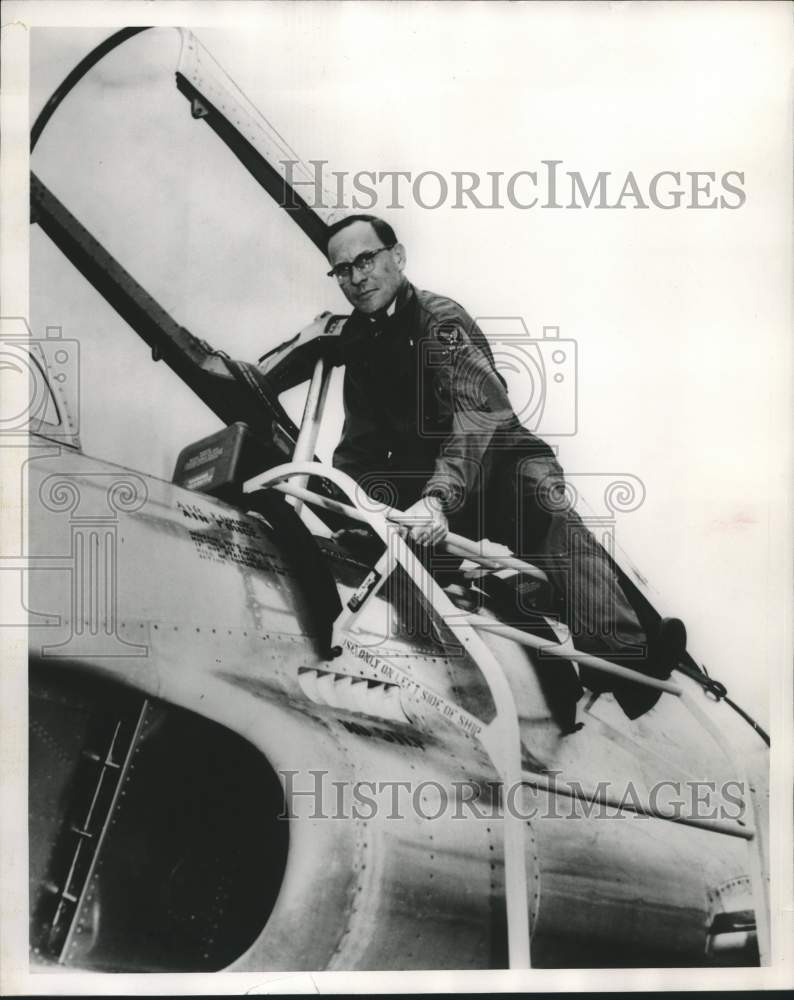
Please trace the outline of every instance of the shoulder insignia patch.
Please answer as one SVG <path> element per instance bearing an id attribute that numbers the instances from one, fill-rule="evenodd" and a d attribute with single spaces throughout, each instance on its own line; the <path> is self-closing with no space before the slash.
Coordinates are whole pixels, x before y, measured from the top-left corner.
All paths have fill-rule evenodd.
<path id="1" fill-rule="evenodd" d="M 460 340 L 460 332 L 458 327 L 453 324 L 447 324 L 445 325 L 439 325 L 436 329 L 436 334 L 439 341 L 449 346 L 456 346 Z"/>

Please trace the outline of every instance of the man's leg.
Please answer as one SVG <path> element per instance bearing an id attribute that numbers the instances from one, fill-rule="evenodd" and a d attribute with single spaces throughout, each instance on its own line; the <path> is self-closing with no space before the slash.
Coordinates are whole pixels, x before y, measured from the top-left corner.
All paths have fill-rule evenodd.
<path id="1" fill-rule="evenodd" d="M 621 665 L 657 676 L 668 676 L 677 657 L 683 654 L 685 642 L 682 625 L 664 629 L 649 637 L 620 585 L 618 577 L 606 553 L 571 506 L 560 464 L 550 455 L 524 457 L 515 466 L 513 537 L 512 542 L 517 553 L 546 572 L 553 587 L 561 620 L 569 627 L 575 647 Z M 660 696 L 655 689 L 623 681 L 591 668 L 582 668 L 582 680 L 594 690 L 612 690 L 628 715 L 633 718 L 650 708 Z"/>
<path id="2" fill-rule="evenodd" d="M 644 655 L 646 643 L 645 632 L 621 588 L 617 576 L 604 551 L 571 506 L 561 466 L 552 455 L 523 457 L 515 466 L 513 496 L 515 508 L 511 513 L 512 543 L 517 554 L 545 571 L 553 587 L 560 616 L 569 629 L 577 647 L 587 652 L 637 663 Z"/>

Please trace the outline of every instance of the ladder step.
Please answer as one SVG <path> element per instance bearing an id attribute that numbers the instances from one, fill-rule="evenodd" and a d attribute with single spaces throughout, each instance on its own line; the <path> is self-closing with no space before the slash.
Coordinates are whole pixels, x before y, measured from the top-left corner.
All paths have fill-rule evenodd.
<path id="1" fill-rule="evenodd" d="M 510 625 L 475 614 L 467 615 L 467 624 L 479 631 L 483 631 L 503 635 L 521 644 L 548 655 L 590 667 L 650 687 L 678 696 L 682 695 L 682 689 L 674 682 L 661 680 L 642 673 L 636 670 L 618 665 L 595 655 L 584 652 L 562 643 L 553 643 Z M 455 622 L 460 620 L 455 616 Z"/>

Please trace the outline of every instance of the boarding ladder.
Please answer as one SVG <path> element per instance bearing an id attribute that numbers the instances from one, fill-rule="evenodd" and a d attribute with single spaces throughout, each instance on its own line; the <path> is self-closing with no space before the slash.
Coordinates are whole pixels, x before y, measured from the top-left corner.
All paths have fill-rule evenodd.
<path id="1" fill-rule="evenodd" d="M 744 767 L 720 730 L 685 689 L 673 681 L 660 680 L 573 648 L 570 642 L 553 642 L 478 614 L 463 614 L 396 530 L 398 525 L 414 523 L 405 513 L 384 505 L 378 510 L 372 500 L 365 506 L 359 502 L 360 489 L 354 480 L 340 470 L 313 460 L 332 370 L 322 357 L 314 365 L 292 461 L 259 474 L 245 484 L 245 493 L 271 488 L 292 498 L 298 511 L 304 502 L 369 526 L 385 544 L 385 550 L 368 576 L 364 595 L 353 609 L 344 607 L 333 625 L 332 646 L 339 645 L 343 635 L 354 630 L 359 617 L 398 565 L 482 672 L 497 713 L 479 737 L 499 777 L 502 789 L 504 866 L 509 964 L 511 969 L 531 969 L 529 912 L 524 823 L 519 815 L 506 807 L 506 790 L 523 785 L 560 793 L 561 788 L 537 775 L 522 775 L 520 726 L 514 696 L 503 669 L 481 634 L 493 631 L 535 651 L 650 687 L 679 699 L 698 724 L 708 732 L 744 782 L 752 824 L 669 813 L 649 805 L 642 807 L 643 814 L 744 839 L 748 848 L 761 965 L 770 962 L 768 852 L 761 813 L 765 805 L 747 778 Z M 477 542 L 449 532 L 441 545 L 448 554 L 464 558 L 491 570 L 512 569 L 543 581 L 548 578 L 540 569 L 505 552 L 505 547 L 488 542 Z M 309 478 L 320 478 L 337 487 L 349 502 L 332 499 L 308 489 Z M 595 793 L 589 797 L 610 807 L 619 805 L 607 796 Z"/>

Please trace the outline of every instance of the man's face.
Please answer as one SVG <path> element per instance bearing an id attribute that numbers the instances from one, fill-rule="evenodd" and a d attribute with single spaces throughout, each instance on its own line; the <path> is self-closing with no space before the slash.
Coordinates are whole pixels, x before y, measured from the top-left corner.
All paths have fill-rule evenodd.
<path id="1" fill-rule="evenodd" d="M 362 313 L 371 314 L 391 304 L 402 282 L 405 263 L 404 248 L 399 244 L 388 250 L 383 250 L 384 245 L 369 222 L 355 221 L 333 236 L 328 247 L 328 259 L 333 267 L 344 263 L 351 264 L 360 254 L 381 250 L 372 260 L 372 270 L 366 273 L 354 267 L 348 280 L 339 284 L 349 302 Z"/>

